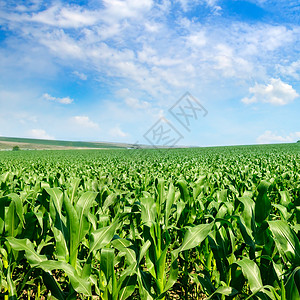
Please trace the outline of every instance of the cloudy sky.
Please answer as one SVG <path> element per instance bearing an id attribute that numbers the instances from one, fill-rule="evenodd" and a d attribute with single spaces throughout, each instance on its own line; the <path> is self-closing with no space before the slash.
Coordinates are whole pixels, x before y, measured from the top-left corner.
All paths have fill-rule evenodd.
<path id="1" fill-rule="evenodd" d="M 143 136 L 162 117 L 168 120 L 183 137 L 179 144 L 199 146 L 287 142 L 300 140 L 299 114 L 300 110 L 300 0 L 281 1 L 269 0 L 156 0 L 81 0 L 76 1 L 0 0 L 0 135 L 7 136 L 71 140 L 133 142 L 148 143 Z M 209 113 L 192 120 L 187 131 L 168 110 L 188 91 Z"/>

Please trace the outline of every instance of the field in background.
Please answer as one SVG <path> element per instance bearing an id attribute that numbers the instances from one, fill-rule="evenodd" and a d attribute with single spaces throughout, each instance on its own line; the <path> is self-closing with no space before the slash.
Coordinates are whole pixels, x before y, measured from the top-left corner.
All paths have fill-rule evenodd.
<path id="1" fill-rule="evenodd" d="M 90 296 L 105 300 L 150 299 L 249 299 L 299 300 L 300 293 L 300 144 L 291 144 L 159 150 L 110 150 L 22 151 L 0 153 L 0 297 L 27 298 L 54 297 L 58 299 L 86 299 Z"/>
<path id="2" fill-rule="evenodd" d="M 129 144 L 116 143 L 94 142 L 69 141 L 50 140 L 38 139 L 21 138 L 5 137 L 0 137 L 0 149 L 7 149 L 7 150 L 11 149 L 15 146 L 19 146 L 22 151 L 22 149 L 33 150 L 56 150 L 79 149 L 96 149 L 117 148 L 126 148 L 130 146 Z"/>

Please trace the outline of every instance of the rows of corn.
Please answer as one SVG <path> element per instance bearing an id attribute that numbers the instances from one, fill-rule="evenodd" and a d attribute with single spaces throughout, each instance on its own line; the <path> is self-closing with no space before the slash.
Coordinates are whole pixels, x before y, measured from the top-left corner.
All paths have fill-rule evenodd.
<path id="1" fill-rule="evenodd" d="M 280 145 L 276 146 L 264 146 L 168 150 L 32 151 L 0 152 L 0 299 L 106 299 L 118 300 L 133 299 L 266 299 L 300 300 L 300 146 Z"/>

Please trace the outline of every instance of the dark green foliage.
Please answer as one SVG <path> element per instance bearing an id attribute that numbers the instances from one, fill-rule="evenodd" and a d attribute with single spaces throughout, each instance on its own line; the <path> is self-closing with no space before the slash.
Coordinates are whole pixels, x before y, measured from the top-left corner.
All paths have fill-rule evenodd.
<path id="1" fill-rule="evenodd" d="M 51 297 L 59 299 L 87 299 L 92 296 L 107 300 L 144 299 L 254 299 L 294 300 L 299 299 L 300 257 L 300 154 L 298 144 L 250 146 L 161 150 L 133 150 L 42 151 L 0 152 L 0 298 L 8 297 L 12 299 Z"/>

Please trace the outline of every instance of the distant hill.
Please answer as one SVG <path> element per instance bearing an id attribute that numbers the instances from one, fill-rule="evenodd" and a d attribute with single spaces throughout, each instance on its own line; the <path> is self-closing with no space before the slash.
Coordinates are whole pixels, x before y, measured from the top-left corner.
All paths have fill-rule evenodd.
<path id="1" fill-rule="evenodd" d="M 38 150 L 63 149 L 97 149 L 128 148 L 132 146 L 131 144 L 114 143 L 98 142 L 93 142 L 71 141 L 51 140 L 39 139 L 21 138 L 9 137 L 0 137 L 0 150 L 7 150 L 11 149 L 15 146 L 19 146 L 20 149 Z"/>

